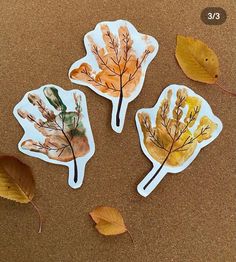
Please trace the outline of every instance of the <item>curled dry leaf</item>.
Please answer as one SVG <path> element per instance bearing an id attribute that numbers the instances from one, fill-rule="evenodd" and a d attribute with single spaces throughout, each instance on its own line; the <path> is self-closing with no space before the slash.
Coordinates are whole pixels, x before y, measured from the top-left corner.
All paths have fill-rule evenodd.
<path id="1" fill-rule="evenodd" d="M 181 35 L 177 35 L 177 42 L 175 55 L 179 65 L 183 71 L 190 79 L 204 83 L 211 84 L 215 84 L 224 90 L 232 95 L 236 95 L 236 94 L 229 91 L 223 88 L 218 82 L 219 72 L 220 72 L 219 67 L 219 63 L 218 58 L 214 51 L 208 47 L 205 43 L 197 39 L 190 37 L 186 37 Z"/>
<path id="2" fill-rule="evenodd" d="M 96 208 L 91 212 L 90 211 L 90 215 L 96 224 L 96 228 L 100 234 L 108 236 L 109 235 L 118 235 L 123 233 L 128 232 L 132 240 L 133 241 L 132 237 L 125 225 L 123 218 L 119 211 L 117 209 L 110 207 L 101 206 Z"/>
<path id="3" fill-rule="evenodd" d="M 42 223 L 42 218 L 39 210 L 35 203 L 32 200 L 34 196 L 35 190 L 35 183 L 30 167 L 19 160 L 12 156 L 3 155 L 5 156 L 0 156 L 0 196 L 7 199 L 26 204 L 27 203 L 31 203 L 38 213 L 39 215 L 39 233 L 41 233 Z"/>

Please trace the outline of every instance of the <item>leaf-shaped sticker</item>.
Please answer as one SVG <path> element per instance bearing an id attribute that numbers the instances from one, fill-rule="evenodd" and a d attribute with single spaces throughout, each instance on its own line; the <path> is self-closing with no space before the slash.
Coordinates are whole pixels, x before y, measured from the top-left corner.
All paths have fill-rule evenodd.
<path id="1" fill-rule="evenodd" d="M 169 85 L 162 93 L 156 104 L 153 108 L 139 110 L 136 115 L 136 123 L 142 149 L 145 154 L 153 163 L 153 168 L 145 178 L 141 182 L 138 186 L 138 192 L 143 196 L 148 196 L 155 188 L 167 173 L 178 173 L 185 169 L 195 158 L 201 149 L 213 141 L 218 136 L 222 129 L 222 122 L 212 112 L 211 108 L 207 102 L 200 96 L 195 93 L 190 89 L 184 86 L 176 85 Z"/>
<path id="2" fill-rule="evenodd" d="M 30 167 L 19 160 L 12 156 L 4 155 L 0 157 L 0 196 L 7 199 L 15 201 L 19 203 L 28 204 L 26 203 L 31 203 L 38 213 L 39 217 L 39 228 L 38 232 L 41 233 L 42 227 L 42 217 L 39 209 L 36 204 L 32 201 L 34 196 L 35 190 L 35 182 Z"/>
<path id="3" fill-rule="evenodd" d="M 19 143 L 19 150 L 28 155 L 39 158 L 45 161 L 57 164 L 69 166 L 69 176 L 68 183 L 73 188 L 78 188 L 82 185 L 84 174 L 85 165 L 95 152 L 95 147 L 87 111 L 87 107 L 85 95 L 79 90 L 65 91 L 60 87 L 53 85 L 45 85 L 38 89 L 28 92 L 20 102 L 14 107 L 14 114 L 17 119 L 25 131 L 24 135 Z"/>
<path id="4" fill-rule="evenodd" d="M 112 101 L 113 106 L 111 123 L 113 130 L 119 133 L 122 131 L 128 103 L 135 99 L 140 92 L 143 85 L 145 75 L 147 67 L 158 51 L 158 43 L 153 37 L 139 33 L 132 24 L 127 21 L 122 20 L 118 20 L 113 22 L 102 22 L 98 24 L 94 30 L 86 34 L 84 38 L 84 42 L 87 53 L 85 57 L 75 62 L 71 67 L 69 71 L 69 77 L 72 82 L 90 87 L 94 91 L 98 94 Z"/>

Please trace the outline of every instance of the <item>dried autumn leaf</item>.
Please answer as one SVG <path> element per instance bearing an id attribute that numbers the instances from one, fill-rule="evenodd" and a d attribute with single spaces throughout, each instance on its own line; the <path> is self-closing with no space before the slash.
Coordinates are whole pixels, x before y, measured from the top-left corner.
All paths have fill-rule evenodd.
<path id="1" fill-rule="evenodd" d="M 204 83 L 211 84 L 215 84 L 223 90 L 231 95 L 236 96 L 236 93 L 230 91 L 226 89 L 220 84 L 218 80 L 219 72 L 219 62 L 217 56 L 213 50 L 209 48 L 206 44 L 199 40 L 191 37 L 185 37 L 181 35 L 177 35 L 177 42 L 175 55 L 178 63 L 183 71 L 190 79 Z"/>
<path id="2" fill-rule="evenodd" d="M 103 235 L 116 235 L 121 234 L 127 232 L 130 234 L 126 227 L 122 216 L 118 210 L 114 208 L 110 207 L 105 207 L 101 206 L 96 208 L 91 212 L 90 211 L 90 215 L 97 225 L 95 226 L 99 233 Z"/>
<path id="3" fill-rule="evenodd" d="M 213 50 L 209 48 L 206 44 L 199 40 L 191 37 L 185 37 L 181 35 L 177 35 L 177 43 L 175 56 L 181 68 L 188 77 L 193 80 L 205 83 L 211 84 L 215 83 L 218 77 L 219 73 L 219 62 L 217 57 Z"/>
<path id="4" fill-rule="evenodd" d="M 0 156 L 0 196 L 7 199 L 15 201 L 21 203 L 31 203 L 38 213 L 40 221 L 39 228 L 39 234 L 41 231 L 42 219 L 38 208 L 32 200 L 34 196 L 35 188 L 35 183 L 30 167 L 14 157 L 5 155 L 6 156 Z"/>

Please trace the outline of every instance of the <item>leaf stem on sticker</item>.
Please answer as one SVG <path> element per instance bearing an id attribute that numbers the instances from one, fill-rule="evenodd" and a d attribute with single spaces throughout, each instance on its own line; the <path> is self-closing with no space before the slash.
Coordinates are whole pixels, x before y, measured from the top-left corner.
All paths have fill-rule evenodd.
<path id="1" fill-rule="evenodd" d="M 75 155 L 73 147 L 69 139 L 65 133 L 63 129 L 61 129 L 61 130 L 67 141 L 71 150 L 73 156 L 74 168 L 74 182 L 77 183 L 78 179 L 78 169 Z"/>

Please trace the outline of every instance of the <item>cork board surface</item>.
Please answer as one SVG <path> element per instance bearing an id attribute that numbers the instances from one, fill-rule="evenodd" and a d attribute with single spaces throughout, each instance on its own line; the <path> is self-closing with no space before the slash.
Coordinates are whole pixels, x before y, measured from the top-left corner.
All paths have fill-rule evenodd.
<path id="1" fill-rule="evenodd" d="M 176 34 L 190 35 L 201 39 L 214 49 L 219 58 L 221 67 L 221 81 L 225 87 L 235 92 L 236 74 L 236 4 L 233 0 L 205 1 L 157 1 L 125 0 L 121 1 L 81 0 L 71 1 L 65 0 L 25 1 L 1 0 L 0 19 L 0 72 L 1 76 L 0 99 L 0 126 L 1 152 L 15 155 L 30 165 L 33 170 L 37 188 L 35 200 L 42 210 L 45 220 L 42 234 L 37 234 L 37 215 L 30 205 L 22 205 L 0 198 L 0 262 L 85 261 L 123 261 L 149 262 L 160 261 L 236 261 L 236 232 L 235 203 L 236 183 L 235 138 L 236 107 L 234 98 L 224 94 L 219 88 L 194 82 L 186 78 L 175 61 L 174 53 L 176 42 Z M 201 152 L 193 163 L 181 174 L 167 175 L 154 192 L 146 199 L 137 194 L 136 185 L 151 168 L 151 164 L 141 151 L 134 120 L 135 112 L 140 108 L 153 106 L 163 89 L 170 83 L 178 83 L 187 85 L 207 100 L 215 113 L 223 122 L 224 128 L 219 137 Z M 52 83 L 69 90 L 77 87 L 86 94 L 96 147 L 96 152 L 92 159 L 88 162 L 83 187 L 78 190 L 72 190 L 67 184 L 67 169 L 24 155 L 17 150 L 17 144 L 23 133 L 21 128 L 12 115 L 13 108 L 26 92 L 48 83 Z M 125 19 L 133 23 L 140 32 L 154 36 L 160 44 L 160 51 L 149 67 L 141 94 L 130 104 L 122 134 L 116 134 L 110 127 L 111 105 L 109 101 L 97 95 L 88 88 L 74 85 L 68 80 L 67 73 L 71 63 L 85 55 L 83 40 L 84 34 L 93 29 L 99 21 Z M 97 233 L 88 214 L 96 205 L 106 205 L 118 208 L 122 213 L 136 244 L 131 242 L 128 234 L 105 238 Z M 219 26 L 206 26 L 200 19 L 201 10 L 209 6 L 221 6 L 226 10 L 228 17 L 225 23 Z"/>

